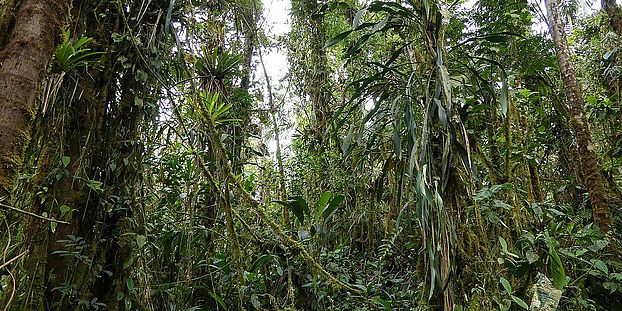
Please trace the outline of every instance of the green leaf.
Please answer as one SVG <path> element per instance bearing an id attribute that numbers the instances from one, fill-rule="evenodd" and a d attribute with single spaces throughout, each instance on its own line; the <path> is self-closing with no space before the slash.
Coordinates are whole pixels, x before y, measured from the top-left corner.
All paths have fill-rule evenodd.
<path id="1" fill-rule="evenodd" d="M 619 48 L 617 47 L 613 49 L 604 54 L 603 57 L 604 60 L 608 60 L 610 59 L 612 55 L 614 55 L 618 52 Z"/>
<path id="2" fill-rule="evenodd" d="M 127 280 L 126 278 L 126 283 L 127 289 L 131 291 L 132 290 L 134 289 L 134 282 L 132 278 L 128 278 Z"/>
<path id="3" fill-rule="evenodd" d="M 516 296 L 512 295 L 511 294 L 511 299 L 515 302 L 520 306 L 526 310 L 529 310 L 529 306 L 520 298 Z"/>
<path id="4" fill-rule="evenodd" d="M 386 15 L 385 17 L 372 28 L 372 33 L 374 33 L 380 30 L 385 27 L 389 19 L 389 15 Z"/>
<path id="5" fill-rule="evenodd" d="M 379 297 L 377 297 L 376 296 L 375 301 L 382 306 L 384 310 L 388 311 L 392 311 L 393 310 L 391 306 L 390 302 L 387 301 Z"/>
<path id="6" fill-rule="evenodd" d="M 51 221 L 50 224 L 50 228 L 52 233 L 55 233 L 56 231 L 56 230 L 58 223 L 54 221 Z M 52 219 L 54 219 L 53 217 Z"/>
<path id="7" fill-rule="evenodd" d="M 314 220 L 319 223 L 321 219 L 320 218 L 329 201 L 331 196 L 332 196 L 332 192 L 327 191 L 322 194 L 322 195 L 318 201 L 317 200 L 314 216 Z"/>
<path id="8" fill-rule="evenodd" d="M 261 307 L 261 303 L 258 298 L 256 294 L 252 294 L 251 297 L 251 303 L 255 309 L 259 309 Z"/>
<path id="9" fill-rule="evenodd" d="M 172 13 L 173 13 L 173 9 L 175 5 L 175 0 L 170 0 L 165 19 L 165 32 L 170 32 Z"/>
<path id="10" fill-rule="evenodd" d="M 327 48 L 337 44 L 338 43 L 342 41 L 351 33 L 352 33 L 352 30 L 350 30 L 339 34 L 330 40 L 326 43 L 325 48 Z"/>
<path id="11" fill-rule="evenodd" d="M 345 198 L 343 195 L 336 195 L 326 207 L 323 212 L 322 214 L 324 225 L 326 225 L 331 216 L 335 213 L 336 209 L 339 205 Z"/>
<path id="12" fill-rule="evenodd" d="M 135 97 L 134 100 L 134 104 L 135 106 L 141 108 L 139 107 L 143 107 L 144 103 L 142 99 L 137 97 Z"/>
<path id="13" fill-rule="evenodd" d="M 67 167 L 69 165 L 70 161 L 70 157 L 68 156 L 62 156 L 61 161 L 64 167 Z"/>
<path id="14" fill-rule="evenodd" d="M 438 110 L 438 116 L 439 120 L 443 126 L 447 126 L 448 124 L 448 120 L 446 111 L 442 104 L 442 103 L 439 99 L 435 98 L 434 97 L 434 102 L 436 103 Z"/>
<path id="15" fill-rule="evenodd" d="M 566 283 L 566 276 L 563 265 L 562 266 L 561 260 L 556 250 L 550 244 L 549 249 L 549 254 L 550 258 L 549 265 L 549 269 L 552 274 L 552 279 L 553 283 L 556 288 L 561 290 L 565 287 Z"/>
<path id="16" fill-rule="evenodd" d="M 251 267 L 250 272 L 257 272 L 259 269 L 264 267 L 273 257 L 273 255 L 271 255 L 265 254 L 257 258 Z"/>
<path id="17" fill-rule="evenodd" d="M 595 260 L 593 263 L 594 267 L 606 274 L 608 274 L 608 267 L 605 262 L 604 262 L 600 260 Z"/>
<path id="18" fill-rule="evenodd" d="M 138 246 L 138 248 L 142 249 L 146 243 L 146 236 L 138 234 L 135 237 L 136 242 Z"/>
<path id="19" fill-rule="evenodd" d="M 400 131 L 400 130 L 397 124 L 395 124 L 393 134 L 393 139 L 394 153 L 397 157 L 397 158 L 401 160 L 402 156 L 401 148 Z"/>
<path id="20" fill-rule="evenodd" d="M 217 303 L 226 311 L 228 310 L 228 308 L 226 304 L 220 296 L 214 292 L 210 292 L 210 296 L 215 299 Z"/>
<path id="21" fill-rule="evenodd" d="M 594 96 L 593 95 L 589 95 L 586 99 L 587 102 L 592 105 L 596 105 L 598 103 L 598 99 Z"/>
<path id="22" fill-rule="evenodd" d="M 104 190 L 101 187 L 103 183 L 99 181 L 95 180 L 86 180 L 88 181 L 86 183 L 88 187 L 97 192 L 100 192 Z"/>
<path id="23" fill-rule="evenodd" d="M 356 13 L 354 18 L 353 21 L 352 27 L 355 28 L 356 28 L 361 25 L 361 18 L 363 14 L 368 10 L 364 9 L 361 9 Z"/>
<path id="24" fill-rule="evenodd" d="M 324 192 L 318 201 L 316 207 L 319 209 L 323 209 L 328 203 L 332 194 L 330 191 L 325 191 L 327 192 Z"/>
<path id="25" fill-rule="evenodd" d="M 59 209 L 61 213 L 61 215 L 64 215 L 70 211 L 71 211 L 71 208 L 69 206 L 65 205 L 61 205 L 59 208 Z"/>
<path id="26" fill-rule="evenodd" d="M 500 243 L 502 247 L 502 249 L 504 253 L 508 253 L 508 245 L 506 241 L 503 237 L 499 236 L 498 238 Z"/>
<path id="27" fill-rule="evenodd" d="M 508 82 L 507 76 L 505 70 L 501 69 L 501 82 L 502 84 L 500 101 L 501 105 L 502 111 L 503 116 L 506 117 L 508 112 L 509 107 Z"/>
<path id="28" fill-rule="evenodd" d="M 305 214 L 309 215 L 309 210 L 308 205 L 306 201 L 303 197 L 299 196 L 294 196 L 296 197 L 292 197 L 287 201 L 272 201 L 281 205 L 282 205 L 291 210 L 298 219 L 303 226 L 304 224 L 304 216 Z"/>
<path id="29" fill-rule="evenodd" d="M 589 246 L 588 249 L 596 253 L 605 248 L 609 243 L 607 240 L 596 240 L 594 241 L 593 241 L 592 245 Z"/>
<path id="30" fill-rule="evenodd" d="M 503 277 L 500 277 L 500 282 L 504 288 L 506 292 L 507 292 L 510 296 L 513 292 L 512 288 L 508 280 Z"/>
<path id="31" fill-rule="evenodd" d="M 257 275 L 255 273 L 247 272 L 249 271 L 244 271 L 243 274 L 246 281 L 251 283 L 255 280 Z"/>

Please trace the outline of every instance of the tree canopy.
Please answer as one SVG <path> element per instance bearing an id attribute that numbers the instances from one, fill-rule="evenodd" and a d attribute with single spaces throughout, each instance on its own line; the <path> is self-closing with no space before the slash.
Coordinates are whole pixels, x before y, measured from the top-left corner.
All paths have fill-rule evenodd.
<path id="1" fill-rule="evenodd" d="M 153 0 L 0 0 L 0 311 L 33 310 L 470 310 L 622 310 L 622 50 L 622 5 L 614 0 L 591 1 L 299 0 Z M 287 31 L 276 33 L 270 27 L 275 21 L 287 26 Z M 284 11 L 286 21 L 274 19 L 271 10 Z"/>

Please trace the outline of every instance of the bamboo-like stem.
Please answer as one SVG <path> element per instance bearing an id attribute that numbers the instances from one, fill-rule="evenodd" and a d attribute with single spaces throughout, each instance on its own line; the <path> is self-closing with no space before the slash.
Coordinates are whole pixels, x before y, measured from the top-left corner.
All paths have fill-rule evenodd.
<path id="1" fill-rule="evenodd" d="M 273 97 L 272 89 L 270 79 L 266 69 L 261 50 L 261 47 L 258 51 L 260 62 L 262 66 L 267 88 L 268 95 L 269 107 L 273 125 L 276 143 L 276 154 L 279 178 L 279 200 L 285 200 L 287 196 L 286 191 L 285 177 L 282 159 L 282 156 L 280 140 L 280 132 L 276 116 L 276 108 L 274 104 Z M 290 224 L 289 212 L 286 207 L 283 205 L 282 212 L 283 218 L 283 222 L 287 228 Z"/>

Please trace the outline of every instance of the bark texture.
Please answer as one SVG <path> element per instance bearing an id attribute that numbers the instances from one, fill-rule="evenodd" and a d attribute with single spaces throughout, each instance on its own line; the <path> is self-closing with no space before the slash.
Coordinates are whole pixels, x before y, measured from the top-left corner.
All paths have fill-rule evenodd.
<path id="1" fill-rule="evenodd" d="M 614 32 L 618 34 L 618 35 L 622 35 L 622 8 L 616 4 L 616 0 L 601 0 L 601 5 L 603 9 L 606 13 L 608 15 L 610 24 Z"/>
<path id="2" fill-rule="evenodd" d="M 15 22 L 7 41 L 0 51 L 0 195 L 6 194 L 11 187 L 18 166 L 21 162 L 24 142 L 28 140 L 29 134 L 28 126 L 33 114 L 37 90 L 48 62 L 60 37 L 61 27 L 65 17 L 68 13 L 69 1 L 65 0 L 24 0 L 21 5 L 15 18 Z"/>
<path id="3" fill-rule="evenodd" d="M 612 221 L 608 204 L 606 200 L 604 185 L 594 146 L 592 142 L 588 123 L 585 115 L 584 106 L 584 102 L 580 86 L 576 77 L 574 66 L 571 60 L 566 36 L 564 32 L 557 1 L 555 0 L 547 0 L 546 3 L 548 14 L 550 32 L 551 32 L 561 73 L 571 117 L 571 123 L 574 131 L 581 162 L 581 168 L 584 178 L 584 183 L 587 189 L 592 207 L 594 221 L 600 228 L 603 233 L 608 232 L 612 225 Z"/>

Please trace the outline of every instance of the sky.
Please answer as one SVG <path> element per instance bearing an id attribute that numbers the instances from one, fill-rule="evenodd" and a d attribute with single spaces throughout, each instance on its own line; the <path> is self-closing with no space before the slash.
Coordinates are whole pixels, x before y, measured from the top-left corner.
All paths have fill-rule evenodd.
<path id="1" fill-rule="evenodd" d="M 282 36 L 287 34 L 291 29 L 291 25 L 290 8 L 291 10 L 290 0 L 264 0 L 264 18 L 268 36 Z M 264 53 L 264 63 L 265 61 L 267 71 L 272 81 L 278 81 L 286 75 L 287 71 L 287 62 L 285 48 L 281 47 L 280 49 Z"/>
<path id="2" fill-rule="evenodd" d="M 264 22 L 266 33 L 269 37 L 274 37 L 286 35 L 291 31 L 291 18 L 290 14 L 291 6 L 290 0 L 264 0 Z M 262 51 L 267 73 L 270 77 L 271 84 L 273 89 L 279 89 L 279 81 L 283 80 L 288 70 L 286 47 L 282 46 L 268 51 Z M 293 129 L 281 129 L 280 136 L 281 147 L 284 155 L 289 154 L 288 148 L 291 143 L 293 133 Z M 273 137 L 267 144 L 271 158 L 275 159 L 276 153 L 276 141 Z M 286 111 L 292 109 L 292 103 L 291 99 L 286 98 L 283 107 Z M 265 86 L 263 75 L 260 75 L 262 83 Z M 267 94 L 263 97 L 267 101 Z M 265 102 L 264 107 L 269 106 Z"/>

